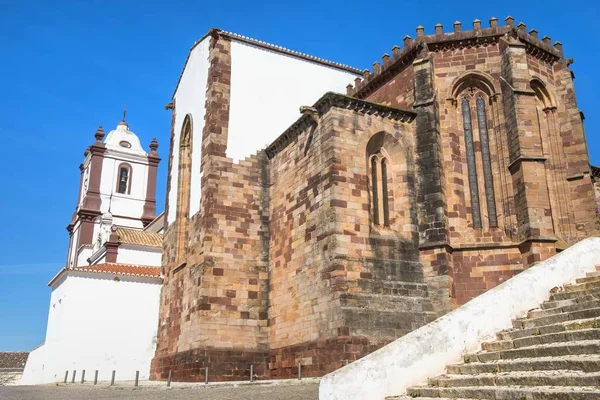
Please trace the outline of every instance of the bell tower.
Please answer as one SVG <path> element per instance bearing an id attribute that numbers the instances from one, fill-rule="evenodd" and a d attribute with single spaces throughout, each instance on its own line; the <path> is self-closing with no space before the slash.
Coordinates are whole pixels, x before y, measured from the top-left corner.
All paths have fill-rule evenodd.
<path id="1" fill-rule="evenodd" d="M 96 245 L 106 241 L 111 228 L 122 227 L 137 229 L 142 229 L 156 217 L 156 189 L 157 171 L 160 160 L 157 150 L 158 144 L 155 138 L 151 141 L 149 154 L 142 147 L 139 139 L 130 129 L 124 119 L 106 136 L 101 125 L 95 133 L 95 142 L 86 149 L 83 162 L 80 166 L 81 173 L 79 194 L 76 208 L 71 221 L 67 227 L 70 237 L 67 267 L 74 267 L 88 265 L 87 260 L 92 254 Z"/>

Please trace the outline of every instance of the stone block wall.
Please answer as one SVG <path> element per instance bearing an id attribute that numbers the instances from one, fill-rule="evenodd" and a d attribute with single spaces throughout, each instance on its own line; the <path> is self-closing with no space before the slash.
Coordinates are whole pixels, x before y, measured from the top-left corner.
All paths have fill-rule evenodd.
<path id="1" fill-rule="evenodd" d="M 596 233 L 594 197 L 581 114 L 576 105 L 571 74 L 559 44 L 552 46 L 509 18 L 502 27 L 493 18 L 488 29 L 475 20 L 472 31 L 463 31 L 459 22 L 451 33 L 444 33 L 439 25 L 434 35 L 425 35 L 422 27 L 417 28 L 417 39 L 405 38 L 403 50 L 397 47 L 347 89 L 349 97 L 327 93 L 264 151 L 236 164 L 226 157 L 231 71 L 230 40 L 215 33 L 211 40 L 209 79 L 206 94 L 206 118 L 202 144 L 202 196 L 200 212 L 186 220 L 179 218 L 165 230 L 163 262 L 165 281 L 162 293 L 158 344 L 151 377 L 164 380 L 170 369 L 175 380 L 203 380 L 206 365 L 211 369 L 210 380 L 237 380 L 249 376 L 249 366 L 254 364 L 257 377 L 290 378 L 296 376 L 299 362 L 305 376 L 319 376 L 356 359 L 459 306 L 584 237 Z M 387 208 L 386 223 L 376 222 L 374 207 L 382 200 L 374 192 L 371 159 L 386 160 Z M 184 261 L 176 257 L 176 233 L 182 223 L 188 224 L 187 252 Z"/>

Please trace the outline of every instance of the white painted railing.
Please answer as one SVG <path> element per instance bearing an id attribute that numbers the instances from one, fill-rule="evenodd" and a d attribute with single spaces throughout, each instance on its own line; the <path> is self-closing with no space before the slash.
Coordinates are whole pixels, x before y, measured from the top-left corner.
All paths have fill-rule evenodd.
<path id="1" fill-rule="evenodd" d="M 425 383 L 428 378 L 444 373 L 446 365 L 460 362 L 463 354 L 478 351 L 483 342 L 494 339 L 497 332 L 511 327 L 513 319 L 524 316 L 528 311 L 537 307 L 549 298 L 550 290 L 573 282 L 578 278 L 595 269 L 595 265 L 600 263 L 600 238 L 587 238 L 557 255 L 530 268 L 435 321 L 412 332 L 367 356 L 323 377 L 320 384 L 319 395 L 320 400 L 382 400 L 387 396 L 404 394 L 408 386 Z"/>

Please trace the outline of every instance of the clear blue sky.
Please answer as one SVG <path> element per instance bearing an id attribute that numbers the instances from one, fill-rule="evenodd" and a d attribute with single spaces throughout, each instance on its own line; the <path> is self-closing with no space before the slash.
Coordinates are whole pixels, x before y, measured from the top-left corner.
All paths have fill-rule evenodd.
<path id="1" fill-rule="evenodd" d="M 98 125 L 102 124 L 107 132 L 120 120 L 124 103 L 128 108 L 128 122 L 146 147 L 154 135 L 159 141 L 163 162 L 160 167 L 158 189 L 159 211 L 164 206 L 170 114 L 162 107 L 169 102 L 190 46 L 212 26 L 360 68 L 369 67 L 407 34 L 414 37 L 415 27 L 421 23 L 430 34 L 438 21 L 450 32 L 454 20 L 461 20 L 465 29 L 478 17 L 487 28 L 489 18 L 496 15 L 503 25 L 504 17 L 511 15 L 531 28 L 562 42 L 567 57 L 574 57 L 578 101 L 587 118 L 585 122 L 592 162 L 600 164 L 600 115 L 595 109 L 600 87 L 597 70 L 600 63 L 597 34 L 600 8 L 594 1 L 547 0 L 534 8 L 535 2 L 478 1 L 472 2 L 429 1 L 425 2 L 329 0 L 311 1 L 218 1 L 64 0 L 58 1 L 0 0 L 0 176 L 1 180 L 0 207 L 0 350 L 29 350 L 44 341 L 49 295 L 48 281 L 64 265 L 68 240 L 65 228 L 74 209 L 79 181 L 78 167 Z"/>

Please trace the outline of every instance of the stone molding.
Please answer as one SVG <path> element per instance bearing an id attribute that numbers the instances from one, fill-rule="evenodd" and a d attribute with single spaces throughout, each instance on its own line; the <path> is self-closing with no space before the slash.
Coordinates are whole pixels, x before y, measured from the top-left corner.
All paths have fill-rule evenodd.
<path id="1" fill-rule="evenodd" d="M 312 107 L 317 110 L 318 114 L 322 116 L 332 108 L 337 108 L 349 110 L 358 113 L 371 115 L 394 120 L 403 123 L 409 123 L 413 121 L 417 114 L 413 112 L 390 107 L 358 99 L 332 92 L 326 92 Z M 301 117 L 278 137 L 274 142 L 264 150 L 270 160 L 280 151 L 297 138 L 299 134 L 309 127 L 314 123 L 314 119 L 309 115 L 306 114 Z"/>

